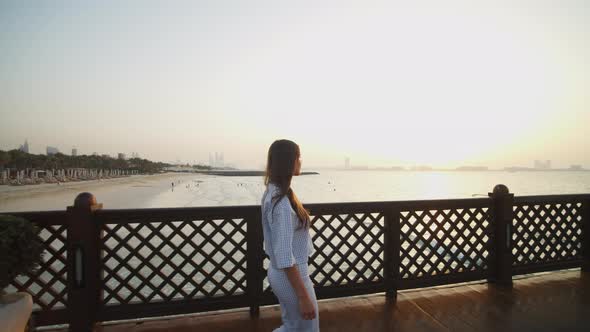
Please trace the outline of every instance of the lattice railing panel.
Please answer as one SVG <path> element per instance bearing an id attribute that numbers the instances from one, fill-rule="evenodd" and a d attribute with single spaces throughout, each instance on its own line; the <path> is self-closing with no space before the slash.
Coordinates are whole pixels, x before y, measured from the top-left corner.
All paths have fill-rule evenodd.
<path id="1" fill-rule="evenodd" d="M 182 299 L 207 298 L 244 294 L 246 290 L 246 221 L 242 219 L 205 219 L 197 220 L 138 223 L 103 224 L 104 233 L 103 244 L 104 256 L 103 261 L 104 303 L 108 305 L 132 303 L 144 303 Z"/>
<path id="2" fill-rule="evenodd" d="M 405 279 L 416 279 L 424 277 L 480 271 L 485 271 L 488 267 L 489 216 L 487 207 L 477 208 L 424 210 L 410 210 L 402 211 L 400 215 L 401 238 L 400 259 L 400 276 Z"/>
<path id="3" fill-rule="evenodd" d="M 67 229 L 67 225 L 37 225 L 40 229 L 39 236 L 43 243 L 45 248 L 39 268 L 36 273 L 26 276 L 17 277 L 12 284 L 7 287 L 6 292 L 21 291 L 27 292 L 33 296 L 34 305 L 33 310 L 51 310 L 65 308 L 67 301 L 67 250 L 66 245 Z"/>
<path id="4" fill-rule="evenodd" d="M 267 294 L 272 292 L 269 281 L 268 280 L 267 272 L 270 265 L 270 261 L 267 255 L 265 254 L 264 253 L 263 267 L 264 271 L 263 288 L 263 293 L 265 293 Z"/>
<path id="5" fill-rule="evenodd" d="M 384 216 L 380 213 L 359 213 L 353 214 L 316 215 L 312 217 L 313 228 L 312 232 L 315 252 L 310 259 L 310 276 L 315 285 L 319 286 L 348 285 L 379 282 L 383 280 L 384 252 Z"/>
<path id="6" fill-rule="evenodd" d="M 355 213 L 349 214 L 317 215 L 312 216 L 312 229 L 310 230 L 315 249 L 314 253 L 309 260 L 309 273 L 315 287 L 363 284 L 383 281 L 384 243 L 384 216 L 380 213 Z M 270 292 L 270 286 L 266 277 L 263 285 L 265 292 Z M 265 271 L 268 267 L 269 262 L 267 257 L 264 261 Z"/>
<path id="7" fill-rule="evenodd" d="M 518 266 L 582 259 L 581 245 L 582 223 L 582 202 L 572 202 L 570 203 L 536 204 L 516 204 L 513 208 L 514 215 L 512 240 L 513 266 Z"/>

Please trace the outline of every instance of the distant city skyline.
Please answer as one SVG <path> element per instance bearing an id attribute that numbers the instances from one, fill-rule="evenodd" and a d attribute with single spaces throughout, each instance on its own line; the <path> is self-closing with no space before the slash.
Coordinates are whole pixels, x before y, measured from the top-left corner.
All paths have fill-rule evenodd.
<path id="1" fill-rule="evenodd" d="M 552 159 L 551 169 L 577 165 L 590 169 L 590 140 L 587 136 L 587 125 L 590 121 L 590 7 L 583 0 L 545 1 L 464 0 L 403 2 L 323 1 L 288 3 L 273 1 L 229 1 L 163 2 L 115 1 L 54 3 L 25 0 L 0 2 L 0 150 L 19 148 L 27 138 L 32 153 L 44 153 L 47 145 L 69 153 L 74 145 L 80 154 L 110 154 L 140 152 L 144 159 L 167 162 L 180 161 L 208 164 L 210 151 L 221 151 L 239 168 L 255 169 L 266 162 L 267 149 L 275 139 L 289 138 L 301 145 L 303 168 L 343 167 L 344 158 L 350 157 L 350 167 L 428 166 L 439 168 L 486 166 L 494 169 L 515 165 L 532 168 L 531 161 Z"/>
<path id="2" fill-rule="evenodd" d="M 418 171 L 431 170 L 456 170 L 467 171 L 522 170 L 589 170 L 590 168 L 580 164 L 567 164 L 563 163 L 558 167 L 553 167 L 553 160 L 531 160 L 529 165 L 506 165 L 494 167 L 489 167 L 483 164 L 473 165 L 459 165 L 443 167 L 438 167 L 430 165 L 420 164 L 415 163 L 407 165 L 387 165 L 353 164 L 350 157 L 344 157 L 344 165 L 340 167 L 336 165 L 321 165 L 305 166 L 304 169 L 309 169 L 313 168 L 322 169 L 365 170 L 414 170 Z M 155 160 L 151 160 L 157 162 L 165 162 L 173 164 L 180 164 L 207 165 L 216 168 L 221 168 L 225 167 L 238 168 L 234 163 L 225 163 L 223 152 L 210 152 L 208 162 L 193 160 L 184 160 L 176 159 L 175 161 Z M 107 153 L 101 155 L 121 159 L 127 159 L 127 154 L 119 152 L 111 154 Z M 28 138 L 18 149 L 28 153 L 39 154 L 41 153 L 29 152 L 30 148 Z M 54 154 L 59 152 L 62 153 L 57 147 L 46 146 L 46 154 Z M 243 167 L 241 168 L 264 169 L 264 165 L 259 163 L 258 167 Z M 139 153 L 133 151 L 130 158 L 140 158 Z M 72 156 L 78 155 L 78 148 L 72 148 Z M 98 155 L 97 151 L 92 153 L 81 153 L 81 155 Z"/>
<path id="3" fill-rule="evenodd" d="M 50 146 L 46 146 L 46 155 L 51 156 L 49 155 L 54 155 L 60 153 L 60 150 L 56 147 Z"/>

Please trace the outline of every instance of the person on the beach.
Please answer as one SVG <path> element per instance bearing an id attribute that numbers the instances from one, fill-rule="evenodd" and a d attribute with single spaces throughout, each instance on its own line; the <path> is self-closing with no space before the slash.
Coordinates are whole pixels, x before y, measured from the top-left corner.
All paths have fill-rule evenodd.
<path id="1" fill-rule="evenodd" d="M 310 221 L 310 215 L 304 208 L 290 186 L 292 177 L 300 174 L 301 169 L 300 150 L 297 144 L 288 140 L 277 140 L 269 148 L 264 182 L 266 186 L 261 202 L 264 249 L 270 260 L 268 271 L 268 279 L 273 292 L 277 296 L 281 308 L 282 326 L 274 331 L 319 331 L 319 316 L 317 300 L 311 279 L 308 270 L 308 258 L 315 250 L 309 233 Z"/>

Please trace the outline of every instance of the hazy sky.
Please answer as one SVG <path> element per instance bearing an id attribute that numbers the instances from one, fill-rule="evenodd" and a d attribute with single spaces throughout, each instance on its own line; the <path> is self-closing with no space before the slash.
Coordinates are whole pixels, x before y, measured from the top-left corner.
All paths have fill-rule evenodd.
<path id="1" fill-rule="evenodd" d="M 68 153 L 74 145 L 80 153 L 139 152 L 142 157 L 166 161 L 181 160 L 208 163 L 209 152 L 224 152 L 225 160 L 243 167 L 263 166 L 268 145 L 276 138 L 288 138 L 300 143 L 304 166 L 342 165 L 348 155 L 353 165 L 381 166 L 427 164 L 435 166 L 484 165 L 495 167 L 514 165 L 531 166 L 535 159 L 552 159 L 555 166 L 590 165 L 590 8 L 585 1 L 404 1 L 258 1 L 0 1 L 0 149 L 13 149 L 28 138 L 34 154 L 44 152 L 48 144 Z"/>

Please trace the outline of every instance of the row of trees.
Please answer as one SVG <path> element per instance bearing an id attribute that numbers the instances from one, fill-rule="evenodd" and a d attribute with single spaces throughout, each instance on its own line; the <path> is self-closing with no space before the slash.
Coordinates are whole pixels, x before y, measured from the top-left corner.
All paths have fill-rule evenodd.
<path id="1" fill-rule="evenodd" d="M 88 168 L 89 169 L 109 169 L 132 170 L 137 170 L 141 173 L 154 173 L 162 171 L 164 167 L 170 166 L 169 164 L 160 162 L 153 162 L 146 159 L 136 158 L 132 158 L 127 160 L 114 158 L 107 156 L 89 155 L 71 156 L 60 153 L 52 155 L 39 155 L 31 154 L 18 150 L 14 150 L 6 151 L 0 150 L 0 169 L 7 168 L 25 169 L 29 168 L 40 169 Z"/>

